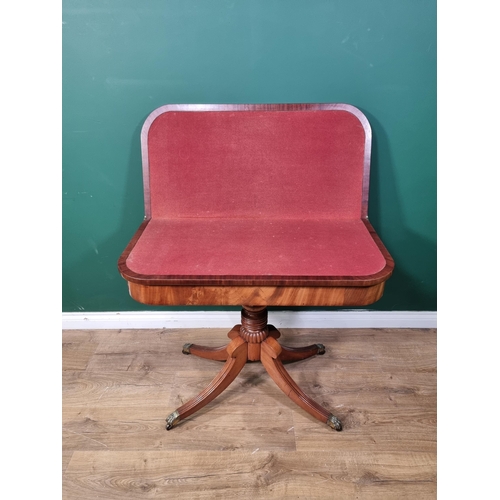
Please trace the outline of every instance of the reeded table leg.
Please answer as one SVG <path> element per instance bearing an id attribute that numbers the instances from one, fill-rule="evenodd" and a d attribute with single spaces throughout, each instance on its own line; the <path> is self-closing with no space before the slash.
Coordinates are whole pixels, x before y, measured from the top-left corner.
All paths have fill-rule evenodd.
<path id="1" fill-rule="evenodd" d="M 291 362 L 296 361 L 303 360 L 316 355 L 321 355 L 325 353 L 325 346 L 322 344 L 314 344 L 308 346 L 296 348 L 289 347 L 281 345 L 281 352 L 278 358 L 283 362 Z"/>
<path id="2" fill-rule="evenodd" d="M 225 346 L 214 348 L 193 344 L 185 344 L 182 349 L 182 353 L 188 355 L 192 355 L 203 358 L 213 360 L 222 361 L 226 361 L 228 357 L 227 346 Z"/>
<path id="3" fill-rule="evenodd" d="M 304 393 L 291 377 L 284 367 L 280 358 L 281 351 L 281 347 L 277 341 L 271 337 L 262 342 L 261 361 L 268 373 L 282 391 L 291 399 L 302 408 L 314 417 L 336 429 L 338 431 L 342 430 L 342 426 L 339 420 L 326 409 L 317 403 Z"/>
<path id="4" fill-rule="evenodd" d="M 212 348 L 190 343 L 188 343 L 183 346 L 182 353 L 188 355 L 192 355 L 206 359 L 214 360 L 219 361 L 226 361 L 228 357 L 227 350 L 227 345 L 219 347 Z M 228 336 L 231 340 L 235 338 L 239 337 L 239 329 L 241 325 L 237 325 L 228 332 Z"/>
<path id="5" fill-rule="evenodd" d="M 247 361 L 261 361 L 268 373 L 283 392 L 302 408 L 316 418 L 338 431 L 343 430 L 340 420 L 305 394 L 293 380 L 284 367 L 282 362 L 291 362 L 305 359 L 325 352 L 325 347 L 321 344 L 315 344 L 304 347 L 296 348 L 281 346 L 277 341 L 281 333 L 273 326 L 267 324 L 267 308 L 262 306 L 243 306 L 242 315 L 242 324 L 232 328 L 228 335 L 231 341 L 227 347 L 221 347 L 211 348 L 194 344 L 185 344 L 183 348 L 183 354 L 190 354 L 207 359 L 225 361 L 223 368 L 206 389 L 179 408 L 166 418 L 168 431 L 181 421 L 206 405 L 226 389 L 239 373 Z"/>
<path id="6" fill-rule="evenodd" d="M 181 421 L 206 405 L 214 399 L 226 389 L 237 376 L 247 361 L 247 344 L 242 338 L 236 338 L 231 341 L 227 348 L 228 359 L 219 373 L 212 381 L 207 388 L 203 390 L 200 394 L 183 405 L 167 417 L 166 422 L 167 422 L 166 429 L 169 430 Z"/>

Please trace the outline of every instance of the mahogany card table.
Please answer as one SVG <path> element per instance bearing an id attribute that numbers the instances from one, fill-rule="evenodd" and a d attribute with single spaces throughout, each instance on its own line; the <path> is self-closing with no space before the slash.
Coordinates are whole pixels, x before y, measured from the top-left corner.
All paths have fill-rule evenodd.
<path id="1" fill-rule="evenodd" d="M 305 411 L 336 430 L 343 429 L 339 419 L 304 393 L 287 372 L 283 364 L 325 353 L 325 347 L 321 343 L 293 349 L 279 343 L 280 332 L 267 322 L 267 306 L 366 306 L 380 299 L 394 266 L 393 260 L 368 220 L 368 201 L 371 143 L 371 129 L 367 119 L 359 109 L 347 104 L 259 104 L 217 105 L 171 104 L 155 109 L 145 121 L 141 135 L 145 208 L 145 218 L 118 261 L 119 272 L 128 283 L 130 296 L 143 304 L 169 306 L 241 306 L 241 322 L 228 332 L 229 344 L 215 349 L 186 343 L 182 353 L 223 362 L 222 368 L 205 390 L 167 416 L 167 431 L 209 403 L 227 388 L 248 361 L 260 361 L 279 388 Z"/>

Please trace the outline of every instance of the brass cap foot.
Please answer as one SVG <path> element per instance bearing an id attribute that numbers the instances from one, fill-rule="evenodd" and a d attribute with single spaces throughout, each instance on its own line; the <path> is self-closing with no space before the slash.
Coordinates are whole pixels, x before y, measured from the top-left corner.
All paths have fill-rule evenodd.
<path id="1" fill-rule="evenodd" d="M 317 354 L 319 355 L 323 355 L 325 352 L 325 346 L 322 344 L 319 343 L 315 345 L 318 347 L 318 351 Z"/>
<path id="2" fill-rule="evenodd" d="M 191 343 L 187 343 L 183 346 L 182 353 L 186 355 L 187 355 L 191 354 L 190 349 L 193 344 Z"/>
<path id="3" fill-rule="evenodd" d="M 167 417 L 166 420 L 167 423 L 166 428 L 167 431 L 172 429 L 173 427 L 179 423 L 180 419 L 180 417 L 178 411 L 175 411 Z"/>
<path id="4" fill-rule="evenodd" d="M 332 414 L 331 414 L 326 423 L 331 427 L 337 431 L 341 431 L 342 429 L 342 425 L 339 419 Z"/>

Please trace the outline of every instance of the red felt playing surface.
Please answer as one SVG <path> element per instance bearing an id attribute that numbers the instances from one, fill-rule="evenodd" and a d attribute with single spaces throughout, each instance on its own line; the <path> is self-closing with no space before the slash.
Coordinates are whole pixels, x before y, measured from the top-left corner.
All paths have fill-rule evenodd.
<path id="1" fill-rule="evenodd" d="M 332 220 L 318 219 L 314 220 L 246 219 L 152 219 L 126 261 L 130 270 L 143 275 L 150 275 L 263 276 L 362 276 L 374 274 L 382 270 L 386 262 L 361 220 Z"/>
<path id="2" fill-rule="evenodd" d="M 345 109 L 330 110 L 286 111 L 260 110 L 188 111 L 176 110 L 160 113 L 151 123 L 146 137 L 151 210 L 151 220 L 125 262 L 130 271 L 146 276 L 316 276 L 320 277 L 373 275 L 384 268 L 386 261 L 361 219 L 366 145 L 365 127 L 357 116 Z"/>
<path id="3" fill-rule="evenodd" d="M 334 218 L 360 218 L 361 206 L 365 136 L 364 128 L 356 116 L 344 110 L 334 111 L 275 111 L 167 112 L 157 117 L 149 129 L 148 144 L 152 217 L 255 217 L 288 218 L 321 217 Z"/>

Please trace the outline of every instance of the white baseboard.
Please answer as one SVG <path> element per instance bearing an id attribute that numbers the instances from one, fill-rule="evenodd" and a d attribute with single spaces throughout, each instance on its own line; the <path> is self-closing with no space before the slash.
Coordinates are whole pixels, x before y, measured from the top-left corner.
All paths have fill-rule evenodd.
<path id="1" fill-rule="evenodd" d="M 161 311 L 145 312 L 112 312 L 62 313 L 62 329 L 136 329 L 163 328 L 231 328 L 240 322 L 240 311 L 173 311 L 169 312 Z M 349 311 L 269 311 L 269 323 L 279 328 L 437 328 L 437 311 L 375 311 L 353 310 Z"/>

